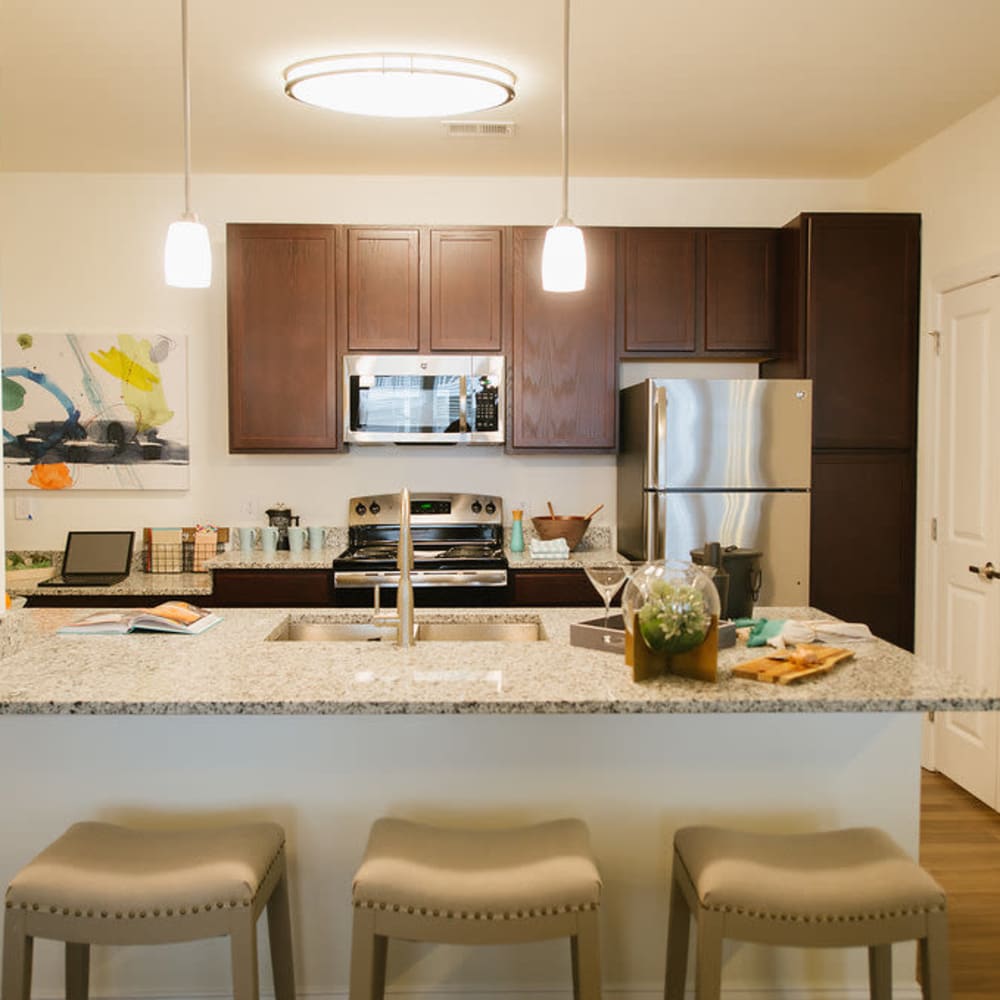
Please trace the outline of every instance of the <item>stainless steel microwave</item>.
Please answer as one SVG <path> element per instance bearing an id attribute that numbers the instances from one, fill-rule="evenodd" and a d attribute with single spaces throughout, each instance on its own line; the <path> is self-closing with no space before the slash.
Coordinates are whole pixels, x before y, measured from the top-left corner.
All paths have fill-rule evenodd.
<path id="1" fill-rule="evenodd" d="M 400 443 L 495 444 L 503 442 L 505 415 L 504 388 L 504 359 L 502 355 L 345 355 L 344 360 L 344 441 L 357 444 Z"/>

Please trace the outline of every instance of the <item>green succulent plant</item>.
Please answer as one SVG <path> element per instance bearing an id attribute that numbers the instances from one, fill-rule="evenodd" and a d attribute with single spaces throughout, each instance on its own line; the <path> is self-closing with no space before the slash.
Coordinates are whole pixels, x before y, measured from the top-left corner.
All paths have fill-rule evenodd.
<path id="1" fill-rule="evenodd" d="M 640 633 L 649 647 L 656 652 L 680 653 L 693 649 L 705 640 L 711 625 L 711 615 L 702 592 L 694 586 L 669 582 L 665 580 L 654 580 L 650 582 L 646 603 L 639 609 L 637 614 Z"/>

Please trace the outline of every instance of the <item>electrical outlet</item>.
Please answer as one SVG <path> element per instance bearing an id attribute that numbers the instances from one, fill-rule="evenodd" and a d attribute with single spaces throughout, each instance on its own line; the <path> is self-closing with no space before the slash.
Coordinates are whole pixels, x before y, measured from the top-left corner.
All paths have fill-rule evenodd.
<path id="1" fill-rule="evenodd" d="M 34 506 L 33 497 L 19 495 L 15 497 L 15 519 L 22 520 L 30 520 L 34 518 Z"/>
<path id="2" fill-rule="evenodd" d="M 258 501 L 251 499 L 246 499 L 240 502 L 240 511 L 241 515 L 252 518 L 257 516 L 258 512 Z"/>

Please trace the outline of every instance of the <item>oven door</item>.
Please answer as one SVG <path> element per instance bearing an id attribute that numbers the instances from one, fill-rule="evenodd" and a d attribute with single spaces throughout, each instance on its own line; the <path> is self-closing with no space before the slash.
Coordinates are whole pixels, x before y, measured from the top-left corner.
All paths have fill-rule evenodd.
<path id="1" fill-rule="evenodd" d="M 496 444 L 504 441 L 503 356 L 466 356 L 346 355 L 344 359 L 344 441 L 360 444 L 399 443 Z"/>

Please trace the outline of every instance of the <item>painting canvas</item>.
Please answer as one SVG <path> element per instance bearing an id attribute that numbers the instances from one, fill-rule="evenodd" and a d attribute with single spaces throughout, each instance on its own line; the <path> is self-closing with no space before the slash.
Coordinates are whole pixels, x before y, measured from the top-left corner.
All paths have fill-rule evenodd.
<path id="1" fill-rule="evenodd" d="M 186 489 L 189 484 L 189 455 L 186 347 L 185 337 L 121 335 L 66 334 L 4 334 L 2 348 L 4 479 L 6 489 Z"/>

